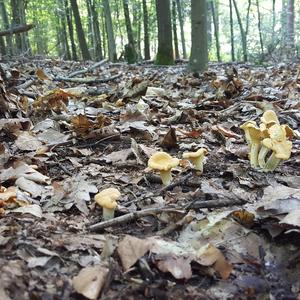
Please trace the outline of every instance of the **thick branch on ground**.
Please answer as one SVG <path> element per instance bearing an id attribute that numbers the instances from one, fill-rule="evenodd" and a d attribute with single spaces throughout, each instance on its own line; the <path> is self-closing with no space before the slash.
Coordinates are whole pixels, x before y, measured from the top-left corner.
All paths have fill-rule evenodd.
<path id="1" fill-rule="evenodd" d="M 28 31 L 36 26 L 33 24 L 29 24 L 27 25 L 21 25 L 17 27 L 15 27 L 2 31 L 0 31 L 0 36 L 4 36 L 14 34 L 16 34 Z"/>
<path id="2" fill-rule="evenodd" d="M 68 78 L 75 77 L 75 76 L 90 72 L 91 71 L 94 69 L 103 65 L 109 60 L 107 59 L 105 59 L 101 61 L 96 63 L 93 65 L 85 69 L 73 72 L 74 73 L 69 74 Z"/>
<path id="3" fill-rule="evenodd" d="M 151 215 L 159 214 L 163 212 L 183 212 L 174 208 L 164 208 L 160 207 L 158 208 L 150 208 L 126 214 L 109 220 L 94 224 L 89 226 L 89 230 L 94 231 L 99 231 L 104 229 L 108 227 L 120 225 L 129 222 L 136 220 L 136 219 Z"/>
<path id="4" fill-rule="evenodd" d="M 89 84 L 94 83 L 103 83 L 108 82 L 119 78 L 123 75 L 120 73 L 119 74 L 106 78 L 101 78 L 103 79 L 97 78 L 79 78 L 61 77 L 63 76 L 56 77 L 52 80 L 55 81 L 73 82 L 75 83 L 85 83 Z"/>

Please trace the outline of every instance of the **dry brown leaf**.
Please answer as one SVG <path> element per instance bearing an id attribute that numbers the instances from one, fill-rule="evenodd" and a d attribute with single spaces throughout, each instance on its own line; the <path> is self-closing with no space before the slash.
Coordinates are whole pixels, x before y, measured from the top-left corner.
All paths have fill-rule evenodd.
<path id="1" fill-rule="evenodd" d="M 143 256 L 146 252 L 148 252 L 151 247 L 151 243 L 147 240 L 138 239 L 138 238 L 132 236 L 126 235 L 124 239 L 120 242 L 118 246 L 117 251 L 122 263 L 123 269 L 126 271 L 137 262 L 137 260 Z"/>
<path id="2" fill-rule="evenodd" d="M 72 283 L 75 290 L 80 294 L 81 294 L 87 298 L 92 300 L 97 299 L 101 291 L 101 290 L 105 283 L 109 271 L 110 270 L 100 265 L 95 265 L 97 266 L 87 267 L 81 270 L 78 275 L 73 278 Z"/>

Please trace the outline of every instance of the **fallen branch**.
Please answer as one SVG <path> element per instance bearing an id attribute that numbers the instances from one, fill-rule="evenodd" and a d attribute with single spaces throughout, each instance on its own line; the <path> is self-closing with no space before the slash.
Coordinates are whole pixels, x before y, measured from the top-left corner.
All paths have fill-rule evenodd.
<path id="1" fill-rule="evenodd" d="M 60 76 L 53 78 L 53 81 L 61 81 L 79 83 L 84 83 L 88 84 L 95 83 L 103 83 L 108 82 L 119 78 L 123 75 L 120 73 L 119 74 L 106 78 L 101 78 L 103 79 L 97 78 L 76 78 L 64 77 Z"/>
<path id="2" fill-rule="evenodd" d="M 99 62 L 98 62 L 91 66 L 85 69 L 73 72 L 70 74 L 69 74 L 68 78 L 75 77 L 75 76 L 90 72 L 91 71 L 96 68 L 101 66 L 107 62 L 108 60 L 109 59 L 104 59 Z"/>
<path id="3" fill-rule="evenodd" d="M 158 207 L 156 208 L 150 208 L 139 211 L 134 212 L 123 215 L 109 220 L 94 224 L 89 226 L 89 230 L 94 231 L 102 230 L 108 227 L 109 227 L 120 225 L 129 222 L 131 222 L 139 218 L 145 217 L 146 216 L 159 214 L 165 212 L 181 212 L 181 211 L 175 208 L 168 208 Z"/>
<path id="4" fill-rule="evenodd" d="M 36 26 L 33 24 L 29 24 L 27 25 L 19 25 L 21 26 L 11 28 L 6 30 L 0 31 L 0 36 L 4 36 L 14 34 L 16 34 L 28 31 Z"/>
<path id="5" fill-rule="evenodd" d="M 243 200 L 238 198 L 231 198 L 233 199 L 225 198 L 227 199 L 209 200 L 202 201 L 196 199 L 191 202 L 186 208 L 187 209 L 192 209 L 211 208 L 215 208 L 226 207 L 234 205 L 240 205 L 245 203 L 247 202 Z"/>

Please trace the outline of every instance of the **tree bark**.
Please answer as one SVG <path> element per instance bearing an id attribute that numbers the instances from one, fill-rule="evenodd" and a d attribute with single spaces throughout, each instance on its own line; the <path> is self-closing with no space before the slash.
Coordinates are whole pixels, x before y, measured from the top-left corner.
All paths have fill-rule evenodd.
<path id="1" fill-rule="evenodd" d="M 68 0 L 65 0 L 64 3 L 65 12 L 67 23 L 70 40 L 71 45 L 72 59 L 76 61 L 78 58 L 75 43 L 74 36 L 73 23 L 72 25 L 71 11 L 68 2 Z"/>
<path id="2" fill-rule="evenodd" d="M 191 54 L 189 62 L 189 69 L 194 72 L 201 72 L 207 68 L 208 60 L 207 37 L 207 8 L 205 0 L 191 0 L 191 13 L 192 35 L 192 43 Z"/>
<path id="3" fill-rule="evenodd" d="M 294 56 L 294 51 L 295 47 L 294 40 L 294 23 L 295 9 L 294 0 L 288 0 L 287 7 L 287 45 L 286 43 L 287 49 L 287 58 L 290 59 Z"/>
<path id="4" fill-rule="evenodd" d="M 156 0 L 157 24 L 158 22 L 158 49 L 156 57 L 156 64 L 161 65 L 170 65 L 174 64 L 173 50 L 172 43 L 172 29 L 171 22 L 170 1 L 168 0 Z"/>
<path id="5" fill-rule="evenodd" d="M 177 27 L 176 8 L 176 4 L 175 0 L 172 0 L 172 20 L 173 38 L 174 42 L 175 56 L 176 59 L 179 59 L 180 55 L 179 54 L 178 40 L 177 31 Z"/>
<path id="6" fill-rule="evenodd" d="M 261 57 L 263 57 L 264 51 L 264 47 L 262 35 L 261 22 L 261 18 L 260 11 L 259 2 L 260 1 L 256 0 L 257 9 L 258 25 L 259 36 L 261 52 Z"/>
<path id="7" fill-rule="evenodd" d="M 104 13 L 105 17 L 106 25 L 106 29 L 108 41 L 108 49 L 109 57 L 110 61 L 115 62 L 117 59 L 116 49 L 115 40 L 114 34 L 112 21 L 110 8 L 109 1 L 107 0 L 103 0 Z"/>
<path id="8" fill-rule="evenodd" d="M 126 29 L 127 33 L 128 44 L 125 47 L 125 58 L 129 64 L 135 63 L 137 60 L 137 54 L 135 48 L 135 43 L 132 29 L 130 17 L 129 13 L 128 0 L 123 0 L 123 8 L 124 12 Z"/>
<path id="9" fill-rule="evenodd" d="M 234 38 L 233 21 L 232 3 L 232 0 L 229 0 L 230 14 L 230 29 L 231 45 L 231 60 L 234 61 L 235 61 L 235 55 Z"/>
<path id="10" fill-rule="evenodd" d="M 247 53 L 247 46 L 246 35 L 243 27 L 242 22 L 238 9 L 236 2 L 236 0 L 233 0 L 233 2 L 235 9 L 239 26 L 241 35 L 242 42 L 243 56 L 243 60 L 246 62 L 248 60 Z"/>
<path id="11" fill-rule="evenodd" d="M 216 49 L 217 59 L 219 63 L 221 61 L 220 52 L 219 34 L 219 28 L 216 14 L 215 9 L 214 2 L 212 1 L 210 2 L 212 14 L 214 27 L 214 32 L 216 45 Z"/>
<path id="12" fill-rule="evenodd" d="M 182 14 L 182 10 L 180 0 L 176 0 L 177 6 L 178 15 L 180 27 L 181 42 L 183 54 L 183 58 L 187 58 L 186 46 L 185 42 L 184 27 L 184 20 Z"/>
<path id="13" fill-rule="evenodd" d="M 149 60 L 150 58 L 150 49 L 149 36 L 148 19 L 148 13 L 147 4 L 146 0 L 143 0 L 143 17 L 144 35 L 144 58 L 145 60 Z"/>
<path id="14" fill-rule="evenodd" d="M 9 29 L 10 25 L 8 17 L 7 10 L 5 5 L 4 0 L 0 0 L 0 6 L 1 16 L 4 27 L 4 29 Z M 13 55 L 13 48 L 12 35 L 10 34 L 6 36 L 6 53 L 10 55 Z"/>
<path id="15" fill-rule="evenodd" d="M 76 28 L 77 36 L 79 43 L 80 48 L 83 60 L 89 60 L 91 59 L 86 41 L 84 32 L 82 27 L 81 18 L 79 13 L 79 9 L 77 4 L 77 0 L 70 0 L 71 2 L 72 12 L 73 10 L 75 24 Z"/>

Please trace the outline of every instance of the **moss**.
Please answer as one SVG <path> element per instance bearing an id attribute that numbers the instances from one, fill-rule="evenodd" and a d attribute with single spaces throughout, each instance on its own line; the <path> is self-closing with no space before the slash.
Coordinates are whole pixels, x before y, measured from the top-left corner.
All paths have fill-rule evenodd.
<path id="1" fill-rule="evenodd" d="M 159 50 L 156 56 L 155 63 L 157 65 L 173 65 L 174 63 L 174 59 L 172 54 L 172 50 L 171 52 L 168 50 Z"/>
<path id="2" fill-rule="evenodd" d="M 124 56 L 125 60 L 129 63 L 127 64 L 134 64 L 137 60 L 137 54 L 135 50 L 133 45 L 129 44 L 127 44 L 126 46 L 125 44 L 125 49 Z"/>

